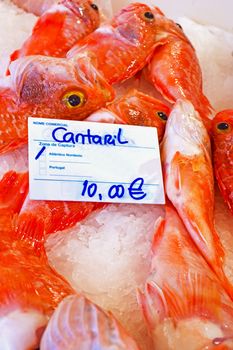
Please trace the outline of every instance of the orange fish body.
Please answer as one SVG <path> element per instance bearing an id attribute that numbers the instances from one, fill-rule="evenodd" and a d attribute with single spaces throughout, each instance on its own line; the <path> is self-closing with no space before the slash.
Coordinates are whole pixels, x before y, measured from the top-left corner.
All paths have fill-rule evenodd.
<path id="1" fill-rule="evenodd" d="M 1 341 L 1 347 L 15 349 L 17 342 L 21 342 L 25 349 L 31 349 L 39 345 L 38 342 L 51 314 L 63 298 L 69 294 L 73 294 L 73 290 L 65 280 L 49 267 L 44 251 L 37 257 L 36 252 L 40 237 L 35 229 L 34 237 L 30 237 L 30 232 L 21 232 L 22 241 L 20 237 L 13 239 L 13 233 L 5 233 L 1 231 L 0 254 L 1 263 L 0 270 L 0 281 L 1 285 L 0 300 L 0 318 L 1 320 L 0 333 L 3 337 Z M 26 242 L 31 238 L 33 243 L 36 247 L 30 247 Z M 9 347 L 3 347 L 6 343 Z"/>
<path id="2" fill-rule="evenodd" d="M 70 286 L 64 279 L 51 269 L 48 263 L 44 247 L 44 235 L 43 228 L 37 220 L 32 218 L 31 220 L 20 224 L 18 220 L 18 214 L 23 203 L 23 198 L 28 190 L 28 177 L 25 171 L 27 165 L 23 159 L 26 153 L 24 148 L 13 152 L 14 154 L 1 156 L 2 170 L 6 172 L 0 181 L 0 230 L 1 234 L 0 249 L 0 282 L 1 286 L 0 295 L 0 323 L 1 349 L 33 349 L 38 347 L 41 336 L 50 316 L 64 297 L 74 293 L 73 289 Z M 3 180 L 5 180 L 9 194 L 3 192 Z"/>
<path id="3" fill-rule="evenodd" d="M 27 120 L 29 116 L 53 118 L 82 120 L 90 114 L 103 106 L 114 98 L 114 91 L 91 63 L 89 59 L 84 57 L 77 59 L 75 64 L 66 59 L 41 56 L 31 56 L 15 60 L 10 66 L 10 76 L 3 78 L 0 82 L 0 114 L 1 118 L 0 131 L 0 153 L 14 149 L 27 142 Z"/>
<path id="4" fill-rule="evenodd" d="M 85 120 L 96 122 L 101 122 L 133 125 L 153 127 L 156 127 L 157 129 L 159 141 L 161 141 L 164 133 L 166 122 L 169 116 L 170 112 L 170 108 L 160 101 L 151 96 L 145 94 L 137 90 L 133 89 L 126 94 L 118 98 L 111 103 L 105 108 L 98 111 L 94 113 L 89 117 Z"/>
<path id="5" fill-rule="evenodd" d="M 206 260 L 219 277 L 228 290 L 232 295 L 232 290 L 227 280 L 223 271 L 224 259 L 224 252 L 218 235 L 214 227 L 214 182 L 210 146 L 210 141 L 207 132 L 199 115 L 190 102 L 183 100 L 179 100 L 173 109 L 168 120 L 162 146 L 162 160 L 164 169 L 165 189 L 168 197 L 177 210 L 193 240 Z"/>
<path id="6" fill-rule="evenodd" d="M 148 325 L 149 330 L 154 342 L 154 349 L 159 350 L 174 350 L 189 349 L 194 350 L 215 349 L 232 349 L 233 342 L 232 339 L 233 309 L 229 298 L 219 283 L 218 279 L 212 271 L 197 249 L 190 237 L 178 214 L 172 205 L 168 204 L 166 208 L 165 220 L 161 220 L 156 230 L 153 245 L 153 255 L 151 269 L 151 275 L 148 280 L 145 293 L 139 293 L 139 300 Z"/>
<path id="7" fill-rule="evenodd" d="M 56 57 L 65 57 L 67 52 L 70 50 L 75 43 L 90 33 L 98 27 L 100 18 L 99 14 L 98 7 L 89 0 L 62 0 L 53 6 L 40 17 L 34 27 L 31 35 L 24 43 L 20 49 L 14 52 L 11 56 L 11 62 L 18 58 L 33 55 L 42 55 Z"/>
<path id="8" fill-rule="evenodd" d="M 117 350 L 140 350 L 132 338 L 130 338 L 119 323 L 115 320 L 113 316 L 103 311 L 97 306 L 89 301 L 84 297 L 74 295 L 68 297 L 63 300 L 53 315 L 43 336 L 40 347 L 41 350 L 61 350 L 68 349 L 73 350 L 80 349 L 90 350 L 94 349 Z"/>
<path id="9" fill-rule="evenodd" d="M 12 0 L 13 3 L 19 7 L 26 11 L 34 14 L 38 16 L 40 16 L 46 11 L 53 5 L 59 2 L 58 1 L 58 0 L 17 0 Z"/>
<path id="10" fill-rule="evenodd" d="M 233 215 L 233 110 L 226 110 L 217 114 L 213 121 L 212 131 L 214 151 L 214 166 L 215 174 L 218 184 L 219 188 L 224 199 Z"/>
<path id="11" fill-rule="evenodd" d="M 1 196 L 0 215 L 0 230 L 1 234 L 0 249 L 0 282 L 1 286 L 0 297 L 0 319 L 1 349 L 17 349 L 20 342 L 22 349 L 33 349 L 38 347 L 40 338 L 49 318 L 57 306 L 64 297 L 74 293 L 73 289 L 69 285 L 64 279 L 51 269 L 48 263 L 44 248 L 44 232 L 36 220 L 32 220 L 24 223 L 18 228 L 17 214 L 14 214 L 12 209 L 15 198 L 16 197 L 12 196 L 12 205 L 9 205 L 9 197 L 5 201 Z M 18 189 L 16 193 L 20 195 L 20 187 Z"/>
<path id="12" fill-rule="evenodd" d="M 93 63 L 104 76 L 109 83 L 111 84 L 123 81 L 133 76 L 145 66 L 154 49 L 155 39 L 156 22 L 153 14 L 151 8 L 146 5 L 137 3 L 133 3 L 121 10 L 113 19 L 110 24 L 103 25 L 73 47 L 68 53 L 68 57 L 75 61 L 76 56 L 85 55 L 91 58 Z"/>
<path id="13" fill-rule="evenodd" d="M 198 59 L 196 55 L 195 50 L 190 42 L 185 35 L 182 29 L 175 23 L 157 12 L 155 15 L 157 26 L 157 38 L 156 47 L 154 51 L 153 56 L 148 66 L 147 73 L 148 77 L 153 83 L 155 87 L 162 95 L 166 99 L 170 102 L 173 103 L 180 99 L 184 98 L 192 102 L 195 108 L 200 114 L 208 130 L 211 125 L 210 117 L 212 108 L 208 100 L 203 93 L 202 78 L 202 74 Z"/>

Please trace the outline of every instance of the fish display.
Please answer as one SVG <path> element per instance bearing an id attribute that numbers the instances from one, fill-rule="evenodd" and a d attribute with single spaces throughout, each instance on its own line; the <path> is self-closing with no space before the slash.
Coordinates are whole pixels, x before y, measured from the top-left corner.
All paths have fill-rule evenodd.
<path id="1" fill-rule="evenodd" d="M 233 110 L 225 110 L 217 114 L 213 120 L 212 133 L 213 137 L 214 155 L 214 167 L 215 173 L 219 188 L 226 203 L 233 215 Z"/>
<path id="2" fill-rule="evenodd" d="M 112 9 L 109 1 L 73 0 L 11 0 L 15 4 L 2 0 L 0 10 L 5 6 L 24 18 L 26 11 L 40 16 L 30 32 L 24 33 L 19 44 L 9 51 L 9 64 L 7 74 L 0 79 L 0 267 L 0 350 L 94 350 L 186 350 L 233 350 L 233 215 L 233 110 L 224 106 L 224 99 L 220 110 L 214 110 L 215 102 L 206 91 L 206 71 L 203 78 L 203 63 L 185 27 L 168 18 L 160 9 L 152 4 L 130 2 L 111 18 Z M 28 117 L 34 117 L 132 125 L 156 128 L 159 143 L 166 201 L 165 205 L 105 204 L 107 203 L 42 200 L 30 199 L 28 156 Z M 219 56 L 210 58 L 215 62 L 226 54 L 218 46 Z M 209 35 L 215 36 L 216 30 L 210 27 Z"/>
<path id="3" fill-rule="evenodd" d="M 10 199 L 14 194 L 16 198 L 13 203 L 15 207 L 14 212 L 19 214 L 18 221 L 23 223 L 30 222 L 33 218 L 39 222 L 45 234 L 53 233 L 67 229 L 75 225 L 86 217 L 92 212 L 107 205 L 102 203 L 82 202 L 60 201 L 44 201 L 30 200 L 28 194 L 29 190 L 28 177 L 28 154 L 24 145 L 20 148 L 9 152 L 0 156 L 0 162 L 8 164 L 2 172 L 3 179 L 0 182 L 0 205 L 1 203 L 1 196 L 7 195 Z M 131 125 L 152 126 L 157 128 L 159 140 L 161 140 L 164 133 L 166 122 L 171 110 L 166 105 L 150 96 L 142 93 L 136 90 L 132 90 L 124 96 L 109 104 L 105 110 L 101 110 L 90 115 L 86 120 L 92 121 L 121 123 Z M 107 112 L 108 120 L 104 119 Z M 15 209 L 18 202 L 18 210 Z M 13 190 L 9 191 L 8 186 Z M 19 197 L 18 193 L 22 194 Z"/>

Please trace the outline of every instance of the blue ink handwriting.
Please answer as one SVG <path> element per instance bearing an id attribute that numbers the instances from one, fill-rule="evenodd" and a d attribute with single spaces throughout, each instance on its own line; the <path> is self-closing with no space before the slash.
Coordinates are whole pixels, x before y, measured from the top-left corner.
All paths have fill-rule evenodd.
<path id="1" fill-rule="evenodd" d="M 105 145 L 109 145 L 116 146 L 117 144 L 122 145 L 129 143 L 127 140 L 123 140 L 123 134 L 122 136 L 123 131 L 120 127 L 116 135 L 112 135 L 108 134 L 101 136 L 97 134 L 92 134 L 90 128 L 89 130 L 88 128 L 86 133 L 78 133 L 76 134 L 72 132 L 68 132 L 66 127 L 59 127 L 55 128 L 52 132 L 52 136 L 55 141 L 61 143 L 70 143 L 75 144 L 79 143 L 84 145 L 86 144 Z M 62 130 L 63 132 L 61 136 L 61 134 Z"/>
<path id="2" fill-rule="evenodd" d="M 136 178 L 129 186 L 127 189 L 127 185 L 119 184 L 117 184 L 111 185 L 109 189 L 107 194 L 108 198 L 112 199 L 116 199 L 116 198 L 120 199 L 124 197 L 127 193 L 126 194 L 127 190 L 129 195 L 133 200 L 140 201 L 138 200 L 142 200 L 148 195 L 143 191 L 144 179 L 142 178 Z M 81 194 L 82 197 L 86 197 L 93 198 L 97 196 L 96 200 L 100 199 L 100 202 L 103 198 L 103 194 L 99 193 L 98 192 L 98 186 L 95 182 L 91 183 L 87 180 L 86 179 L 83 183 L 83 188 Z"/>

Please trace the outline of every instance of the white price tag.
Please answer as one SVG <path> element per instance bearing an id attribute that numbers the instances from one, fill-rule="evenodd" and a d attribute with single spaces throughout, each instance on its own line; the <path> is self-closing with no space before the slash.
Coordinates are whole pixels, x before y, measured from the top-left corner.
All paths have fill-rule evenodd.
<path id="1" fill-rule="evenodd" d="M 30 189 L 30 199 L 39 200 L 85 201 L 100 202 L 150 204 L 164 204 L 165 201 L 159 147 L 156 128 L 111 124 L 36 118 L 29 118 L 28 124 L 29 128 L 29 167 Z"/>

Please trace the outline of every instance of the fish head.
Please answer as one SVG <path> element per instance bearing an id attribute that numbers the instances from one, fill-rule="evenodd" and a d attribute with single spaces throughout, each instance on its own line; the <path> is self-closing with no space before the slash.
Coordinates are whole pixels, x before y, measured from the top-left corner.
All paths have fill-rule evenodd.
<path id="1" fill-rule="evenodd" d="M 85 23 L 86 26 L 91 26 L 92 28 L 96 28 L 99 26 L 100 22 L 100 12 L 98 6 L 93 1 L 89 0 L 61 0 L 60 3 L 61 4 L 65 6 L 67 8 L 77 16 L 77 21 L 80 20 L 80 21 Z"/>
<path id="2" fill-rule="evenodd" d="M 122 9 L 113 19 L 111 23 L 112 23 L 113 27 L 116 27 L 118 32 L 129 42 L 134 45 L 140 44 L 144 43 L 145 47 L 153 45 L 155 40 L 155 35 L 156 23 L 154 14 L 152 9 L 148 6 L 144 4 L 138 3 L 133 3 Z"/>
<path id="3" fill-rule="evenodd" d="M 172 37 L 173 38 L 182 40 L 189 43 L 192 47 L 191 43 L 185 34 L 183 29 L 179 23 L 177 23 L 170 19 L 165 16 L 158 7 L 154 7 L 153 9 L 153 13 L 155 17 L 156 23 L 156 40 L 157 44 L 158 44 L 164 40 L 166 41 L 167 39 Z"/>
<path id="4" fill-rule="evenodd" d="M 15 113 L 22 113 L 22 111 L 28 115 L 39 117 L 74 119 L 81 120 L 110 101 L 114 98 L 114 93 L 112 88 L 98 72 L 87 57 L 77 57 L 75 64 L 65 59 L 60 59 L 41 56 L 30 56 L 26 58 L 19 59 L 12 63 L 10 68 L 12 83 L 12 89 L 17 97 L 15 105 Z"/>
<path id="5" fill-rule="evenodd" d="M 212 122 L 212 135 L 215 145 L 224 145 L 224 143 L 231 143 L 232 145 L 233 139 L 233 110 L 226 110 L 219 112 L 215 117 Z"/>
<path id="6" fill-rule="evenodd" d="M 170 112 L 170 108 L 160 101 L 151 96 L 145 94 L 137 90 L 133 89 L 126 95 L 120 98 L 114 102 L 107 107 L 114 112 L 127 124 L 133 125 L 144 126 L 156 127 L 158 132 L 159 140 L 161 140 L 164 133 L 165 128 L 168 117 Z"/>

